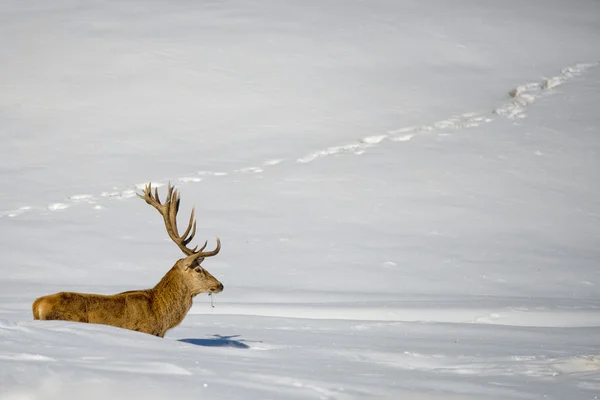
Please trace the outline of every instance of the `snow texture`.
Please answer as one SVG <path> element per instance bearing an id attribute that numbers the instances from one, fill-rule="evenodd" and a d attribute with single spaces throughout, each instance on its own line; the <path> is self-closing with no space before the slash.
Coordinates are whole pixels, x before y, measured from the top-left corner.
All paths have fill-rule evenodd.
<path id="1" fill-rule="evenodd" d="M 49 399 L 383 399 L 594 399 L 600 396 L 600 127 L 599 1 L 496 1 L 349 0 L 336 2 L 284 0 L 28 1 L 5 0 L 1 3 L 0 122 L 0 234 L 0 400 Z M 107 294 L 153 286 L 181 255 L 168 239 L 159 215 L 134 195 L 149 182 L 162 188 L 170 181 L 182 190 L 182 219 L 196 205 L 199 242 L 221 236 L 223 251 L 203 264 L 226 288 L 214 301 L 199 295 L 185 321 L 162 338 L 105 326 L 32 319 L 31 304 L 36 297 L 64 290 Z"/>

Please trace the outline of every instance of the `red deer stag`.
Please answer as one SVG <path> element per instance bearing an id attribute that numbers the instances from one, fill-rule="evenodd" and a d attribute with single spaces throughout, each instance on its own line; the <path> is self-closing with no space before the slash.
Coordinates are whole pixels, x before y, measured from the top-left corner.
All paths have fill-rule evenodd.
<path id="1" fill-rule="evenodd" d="M 214 250 L 204 252 L 207 242 L 197 251 L 197 246 L 192 249 L 187 247 L 197 231 L 193 208 L 188 225 L 183 235 L 179 235 L 176 219 L 180 202 L 180 193 L 169 184 L 167 197 L 163 205 L 160 201 L 157 188 L 153 193 L 149 183 L 140 197 L 159 211 L 163 217 L 168 235 L 187 256 L 179 259 L 153 289 L 129 291 L 113 295 L 106 295 L 63 292 L 41 297 L 35 300 L 32 307 L 35 320 L 62 320 L 110 325 L 163 337 L 168 330 L 180 324 L 191 307 L 193 297 L 200 293 L 220 293 L 223 289 L 223 285 L 200 265 L 204 258 L 217 255 L 220 250 L 220 239 L 216 237 L 217 245 Z"/>

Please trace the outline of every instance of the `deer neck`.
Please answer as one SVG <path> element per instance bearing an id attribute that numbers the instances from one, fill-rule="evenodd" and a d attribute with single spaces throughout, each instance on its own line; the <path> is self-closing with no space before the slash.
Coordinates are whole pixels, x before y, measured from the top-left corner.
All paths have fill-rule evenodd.
<path id="1" fill-rule="evenodd" d="M 165 329 L 169 329 L 180 324 L 186 315 L 192 305 L 192 292 L 186 283 L 182 271 L 177 267 L 173 267 L 152 290 L 153 304 L 153 310 L 156 316 L 163 324 Z"/>

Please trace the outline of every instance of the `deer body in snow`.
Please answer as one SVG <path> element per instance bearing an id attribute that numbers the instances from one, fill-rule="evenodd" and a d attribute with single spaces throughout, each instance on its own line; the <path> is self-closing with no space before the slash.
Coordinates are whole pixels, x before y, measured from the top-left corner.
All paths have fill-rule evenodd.
<path id="1" fill-rule="evenodd" d="M 112 295 L 107 295 L 63 292 L 41 297 L 35 300 L 32 306 L 34 320 L 62 320 L 110 325 L 163 337 L 167 331 L 181 323 L 192 305 L 193 297 L 200 293 L 220 293 L 223 289 L 223 285 L 200 265 L 204 258 L 217 255 L 220 250 L 220 240 L 217 236 L 217 245 L 214 250 L 204 252 L 207 242 L 199 249 L 187 247 L 196 233 L 196 221 L 192 210 L 188 226 L 183 235 L 179 235 L 176 219 L 180 201 L 180 193 L 169 184 L 167 197 L 163 204 L 160 201 L 157 188 L 152 194 L 152 187 L 149 183 L 140 197 L 159 211 L 163 217 L 168 236 L 176 243 L 186 256 L 178 260 L 157 285 L 150 289 L 129 291 Z"/>

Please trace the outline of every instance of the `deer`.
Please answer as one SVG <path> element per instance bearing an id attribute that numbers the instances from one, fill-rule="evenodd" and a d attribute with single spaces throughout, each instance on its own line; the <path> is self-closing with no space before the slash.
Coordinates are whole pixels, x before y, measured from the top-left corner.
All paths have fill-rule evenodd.
<path id="1" fill-rule="evenodd" d="M 205 258 L 217 255 L 221 248 L 220 238 L 216 236 L 216 249 L 206 252 L 207 240 L 200 249 L 187 247 L 196 234 L 195 208 L 192 209 L 188 225 L 182 236 L 177 228 L 177 217 L 180 201 L 180 193 L 169 183 L 165 202 L 161 203 L 157 187 L 152 194 L 151 182 L 144 187 L 143 194 L 135 193 L 161 214 L 169 237 L 181 250 L 185 256 L 177 261 L 173 266 L 153 288 L 144 290 L 135 290 L 109 295 L 68 292 L 61 292 L 37 298 L 32 305 L 34 320 L 59 320 L 108 325 L 154 335 L 162 338 L 168 330 L 177 326 L 182 322 L 193 304 L 193 298 L 200 293 L 221 293 L 224 285 L 200 265 Z"/>

